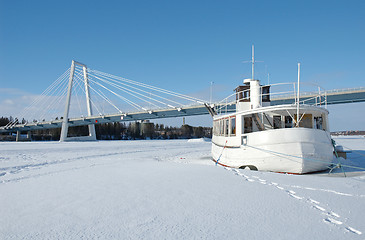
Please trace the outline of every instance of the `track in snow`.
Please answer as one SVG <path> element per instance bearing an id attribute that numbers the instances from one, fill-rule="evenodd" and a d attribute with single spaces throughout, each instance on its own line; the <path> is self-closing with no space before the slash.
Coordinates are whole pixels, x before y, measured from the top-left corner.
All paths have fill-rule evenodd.
<path id="1" fill-rule="evenodd" d="M 323 207 L 319 201 L 315 200 L 310 197 L 299 196 L 296 192 L 283 185 L 279 185 L 278 183 L 274 182 L 270 182 L 257 176 L 250 176 L 246 175 L 241 171 L 248 171 L 246 170 L 242 170 L 224 167 L 226 170 L 231 171 L 236 175 L 242 177 L 246 181 L 252 183 L 257 183 L 269 186 L 278 189 L 294 199 L 300 201 L 309 205 L 313 209 L 317 210 L 320 214 L 324 215 L 323 222 L 328 224 L 332 224 L 339 227 L 342 227 L 345 232 L 349 232 L 354 234 L 361 235 L 362 232 L 353 227 L 348 225 L 344 223 L 340 215 L 328 208 Z M 292 187 L 310 190 L 326 191 L 327 192 L 336 194 L 344 196 L 354 196 L 350 194 L 341 193 L 331 190 L 319 189 L 311 188 L 307 188 L 299 186 L 290 186 Z"/>

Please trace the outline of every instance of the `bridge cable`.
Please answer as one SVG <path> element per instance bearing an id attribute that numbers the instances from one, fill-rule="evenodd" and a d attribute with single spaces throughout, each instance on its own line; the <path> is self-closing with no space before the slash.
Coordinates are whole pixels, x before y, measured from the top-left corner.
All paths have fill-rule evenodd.
<path id="1" fill-rule="evenodd" d="M 102 87 L 103 88 L 104 88 L 119 98 L 123 100 L 138 110 L 141 109 L 143 108 L 139 105 L 118 94 L 111 90 L 109 90 L 109 89 L 98 82 L 94 81 L 90 79 L 88 79 L 92 82 Z"/>
<path id="2" fill-rule="evenodd" d="M 140 86 L 164 93 L 167 94 L 174 96 L 175 96 L 199 103 L 199 104 L 203 104 L 204 102 L 203 100 L 185 95 L 183 94 L 181 94 L 171 91 L 156 87 L 142 83 L 131 80 L 124 78 L 105 73 L 95 70 L 90 70 L 91 72 L 102 75 L 112 77 L 112 78 L 127 82 Z"/>
<path id="3" fill-rule="evenodd" d="M 155 107 L 160 108 L 157 105 L 142 98 L 136 95 L 139 95 L 143 97 L 148 97 L 146 98 L 153 99 L 142 94 L 132 90 L 129 90 L 124 87 L 122 87 L 107 81 L 102 79 L 98 77 L 95 78 L 97 78 L 105 83 L 107 83 L 112 86 L 129 94 L 136 98 L 137 98 L 143 101 L 155 106 Z M 143 106 L 141 109 L 144 110 Z M 111 90 L 109 89 L 108 89 L 109 91 Z M 155 101 L 157 101 L 156 99 Z"/>
<path id="4" fill-rule="evenodd" d="M 122 84 L 126 86 L 137 90 L 154 96 L 171 102 L 178 105 L 182 105 L 182 104 L 177 102 L 163 97 L 152 93 L 153 92 L 148 92 L 138 88 L 132 86 L 124 83 L 119 82 L 109 78 L 110 77 L 105 77 L 116 84 L 119 83 L 117 84 Z M 146 95 L 143 96 L 150 98 L 148 99 L 150 99 L 160 103 L 167 106 L 172 107 L 168 104 L 163 102 L 161 102 L 153 98 L 149 97 Z M 112 84 L 109 81 L 107 82 L 110 84 Z M 114 84 L 113 86 L 115 86 Z"/>
<path id="5" fill-rule="evenodd" d="M 5 127 L 5 128 L 10 127 L 12 127 L 19 123 L 16 121 L 18 120 L 19 122 L 19 118 L 20 118 L 24 118 L 28 113 L 29 112 L 43 100 L 45 95 L 49 95 L 50 92 L 53 91 L 54 88 L 59 85 L 59 83 L 63 81 L 65 77 L 69 74 L 70 70 L 70 68 L 69 68 L 55 81 L 45 90 L 43 91 L 41 95 L 34 99 L 32 103 L 19 114 L 20 116 L 7 124 Z"/>

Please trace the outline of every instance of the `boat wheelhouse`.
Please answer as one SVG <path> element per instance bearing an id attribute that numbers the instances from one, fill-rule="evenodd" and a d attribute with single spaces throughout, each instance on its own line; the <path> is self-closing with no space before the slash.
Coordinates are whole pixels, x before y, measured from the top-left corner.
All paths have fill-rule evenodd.
<path id="1" fill-rule="evenodd" d="M 328 117 L 328 110 L 322 107 L 325 102 L 325 98 L 320 92 L 314 97 L 304 99 L 299 97 L 299 73 L 297 91 L 292 91 L 294 102 L 289 104 L 271 105 L 271 97 L 275 97 L 276 103 L 284 93 L 288 92 L 270 93 L 270 88 L 275 85 L 261 86 L 259 81 L 254 79 L 244 79 L 244 85 L 238 86 L 235 90 L 235 101 L 225 100 L 227 104 L 216 106 L 217 112 L 221 113 L 213 117 L 212 157 L 216 163 L 224 166 L 236 168 L 248 168 L 252 170 L 295 173 L 299 174 L 324 170 L 333 162 L 333 148 L 329 130 Z M 229 105 L 235 103 L 236 108 L 234 113 L 222 112 Z"/>

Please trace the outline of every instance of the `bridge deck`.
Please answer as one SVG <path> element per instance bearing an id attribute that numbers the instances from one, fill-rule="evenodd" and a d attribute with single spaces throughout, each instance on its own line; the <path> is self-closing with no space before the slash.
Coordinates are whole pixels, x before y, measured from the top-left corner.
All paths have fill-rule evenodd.
<path id="1" fill-rule="evenodd" d="M 180 111 L 172 108 L 170 109 L 156 110 L 151 113 L 145 112 L 139 112 L 127 114 L 115 114 L 100 116 L 95 116 L 80 118 L 74 118 L 69 120 L 69 127 L 115 122 L 132 121 L 152 119 L 156 119 L 189 116 L 210 114 L 204 105 L 196 105 L 183 108 Z M 327 105 L 359 102 L 365 102 L 365 88 L 334 90 L 327 92 Z M 6 133 L 20 131 L 29 131 L 45 129 L 60 128 L 62 124 L 62 120 L 56 120 L 52 121 L 49 121 L 34 123 L 19 124 L 9 128 L 0 127 L 0 133 Z M 293 96 L 287 96 L 287 97 L 272 99 L 270 105 L 289 104 L 294 102 Z M 316 93 L 310 94 L 311 93 L 301 95 L 300 101 L 305 101 L 309 104 L 314 104 Z M 235 111 L 235 103 L 227 107 L 227 111 L 231 112 Z"/>

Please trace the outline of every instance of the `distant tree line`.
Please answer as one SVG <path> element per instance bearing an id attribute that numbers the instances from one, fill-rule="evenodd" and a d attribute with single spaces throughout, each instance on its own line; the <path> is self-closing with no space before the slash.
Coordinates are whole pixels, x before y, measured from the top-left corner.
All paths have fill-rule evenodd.
<path id="1" fill-rule="evenodd" d="M 202 137 L 211 138 L 212 134 L 212 127 L 194 127 L 186 124 L 179 127 L 166 126 L 163 124 L 155 124 L 147 121 L 145 122 L 120 122 L 97 124 L 95 125 L 96 135 L 98 140 L 124 140 L 147 139 L 179 139 L 202 138 Z M 32 140 L 40 141 L 45 140 L 50 141 L 55 140 L 59 140 L 61 129 L 59 128 L 52 129 L 36 130 L 31 132 Z M 88 135 L 88 126 L 80 126 L 76 127 L 69 127 L 68 136 L 84 136 Z M 0 117 L 0 126 L 4 126 L 15 119 L 11 117 Z M 25 123 L 24 118 L 21 122 Z M 26 135 L 26 132 L 22 133 Z"/>
<path id="2" fill-rule="evenodd" d="M 14 119 L 11 115 L 8 119 L 8 117 L 1 117 L 0 120 L 0 127 L 3 126 L 7 125 L 10 122 L 22 123 L 26 123 L 27 122 L 24 118 L 20 121 L 16 118 Z"/>
<path id="3" fill-rule="evenodd" d="M 365 131 L 361 131 L 357 130 L 358 131 L 343 131 L 331 132 L 331 135 L 334 136 L 349 135 L 361 135 L 365 136 Z"/>

